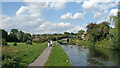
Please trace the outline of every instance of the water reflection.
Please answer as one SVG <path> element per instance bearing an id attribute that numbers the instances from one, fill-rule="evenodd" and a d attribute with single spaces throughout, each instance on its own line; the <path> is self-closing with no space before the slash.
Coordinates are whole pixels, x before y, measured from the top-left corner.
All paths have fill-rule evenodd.
<path id="1" fill-rule="evenodd" d="M 82 46 L 70 45 L 61 45 L 62 47 L 65 51 L 69 57 L 74 67 L 75 66 L 119 66 L 120 64 L 120 58 L 119 60 L 120 53 L 115 51 L 110 50 L 102 48 L 94 47 L 93 46 L 91 47 Z"/>

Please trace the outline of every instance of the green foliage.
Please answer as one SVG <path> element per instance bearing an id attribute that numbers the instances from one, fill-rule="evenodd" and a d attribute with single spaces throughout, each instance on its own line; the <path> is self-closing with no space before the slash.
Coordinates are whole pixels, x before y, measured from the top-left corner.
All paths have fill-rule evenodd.
<path id="1" fill-rule="evenodd" d="M 8 46 L 7 43 L 3 37 L 2 42 L 2 46 Z"/>
<path id="2" fill-rule="evenodd" d="M 101 47 L 104 48 L 112 49 L 111 45 L 112 43 L 112 41 L 110 40 L 104 39 L 104 40 L 97 42 L 96 42 L 95 46 Z"/>
<path id="3" fill-rule="evenodd" d="M 69 37 L 70 33 L 68 32 L 64 32 L 64 35 Z"/>
<path id="4" fill-rule="evenodd" d="M 23 40 L 25 43 L 27 40 L 31 40 L 31 34 L 29 33 L 24 33 Z"/>
<path id="5" fill-rule="evenodd" d="M 18 31 L 18 29 L 11 29 L 11 32 L 9 33 L 12 33 L 16 35 L 17 35 Z"/>
<path id="6" fill-rule="evenodd" d="M 8 36 L 8 37 L 7 41 L 10 42 L 17 42 L 18 41 L 17 37 L 14 33 L 10 33 Z"/>
<path id="7" fill-rule="evenodd" d="M 80 40 L 82 41 L 76 41 L 76 45 L 81 46 L 93 46 L 95 44 L 90 41 L 84 41 Z"/>
<path id="8" fill-rule="evenodd" d="M 76 45 L 76 40 L 78 39 L 72 38 L 70 40 L 70 44 L 75 45 Z"/>
<path id="9" fill-rule="evenodd" d="M 78 35 L 84 35 L 82 34 L 86 31 L 82 30 L 79 30 L 78 33 Z"/>
<path id="10" fill-rule="evenodd" d="M 32 41 L 30 40 L 28 40 L 27 39 L 26 44 L 28 44 L 32 45 Z"/>
<path id="11" fill-rule="evenodd" d="M 90 23 L 90 24 L 86 26 L 87 30 L 87 32 L 88 40 L 94 42 L 100 41 L 106 38 L 109 33 L 110 28 L 109 23 L 105 22 L 103 22 L 99 24 L 94 23 Z"/>
<path id="12" fill-rule="evenodd" d="M 23 40 L 24 32 L 20 31 L 19 31 L 17 35 L 18 40 L 21 42 L 23 42 Z"/>
<path id="13" fill-rule="evenodd" d="M 2 39 L 5 38 L 3 39 L 7 40 L 8 33 L 6 33 L 8 32 L 2 29 L 0 29 L 0 30 L 2 33 Z"/>
<path id="14" fill-rule="evenodd" d="M 120 30 L 119 32 L 120 28 L 119 29 L 120 21 L 120 12 L 118 12 L 117 16 L 111 16 L 110 18 L 113 23 L 114 23 L 115 27 L 116 28 L 112 28 L 110 34 L 111 32 L 112 38 L 112 48 L 115 50 L 120 50 L 120 41 L 119 43 L 120 39 Z"/>

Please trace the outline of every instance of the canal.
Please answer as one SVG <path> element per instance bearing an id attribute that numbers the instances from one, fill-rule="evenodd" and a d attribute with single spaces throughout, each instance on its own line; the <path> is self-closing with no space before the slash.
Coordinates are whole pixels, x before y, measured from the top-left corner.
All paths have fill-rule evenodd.
<path id="1" fill-rule="evenodd" d="M 61 44 L 61 47 L 64 49 L 68 56 L 70 60 L 74 67 L 75 66 L 120 66 L 120 52 L 115 51 L 107 49 L 97 47 L 93 47 L 92 45 L 92 47 L 84 46 L 71 45 L 67 45 Z"/>

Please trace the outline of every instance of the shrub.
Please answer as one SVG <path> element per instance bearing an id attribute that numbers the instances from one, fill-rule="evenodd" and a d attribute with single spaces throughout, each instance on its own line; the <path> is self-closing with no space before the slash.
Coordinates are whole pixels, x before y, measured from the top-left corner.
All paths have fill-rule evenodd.
<path id="1" fill-rule="evenodd" d="M 28 40 L 27 39 L 26 44 L 28 44 L 32 45 L 32 41 L 30 40 Z"/>
<path id="2" fill-rule="evenodd" d="M 16 42 L 12 45 L 16 46 L 18 44 Z"/>
<path id="3" fill-rule="evenodd" d="M 8 46 L 6 41 L 4 40 L 6 39 L 2 39 L 2 46 Z"/>

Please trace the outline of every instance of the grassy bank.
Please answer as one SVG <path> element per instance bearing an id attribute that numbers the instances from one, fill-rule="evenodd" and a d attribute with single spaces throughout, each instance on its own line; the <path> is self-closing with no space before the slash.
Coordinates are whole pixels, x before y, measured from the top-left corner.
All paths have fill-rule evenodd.
<path id="1" fill-rule="evenodd" d="M 97 43 L 93 43 L 89 41 L 85 41 L 77 39 L 70 39 L 70 44 L 74 45 L 83 46 L 94 46 L 92 45 L 103 48 L 112 49 L 112 45 L 111 47 L 112 44 L 112 41 L 104 39 L 104 40 L 96 42 Z"/>
<path id="2" fill-rule="evenodd" d="M 17 46 L 13 46 L 13 43 L 8 43 L 9 47 L 2 47 L 2 63 L 3 67 L 8 66 L 10 66 L 18 68 L 20 66 L 21 66 L 25 67 L 36 59 L 42 52 L 47 46 L 47 43 L 41 43 L 39 44 L 33 43 L 33 45 L 31 45 L 24 43 L 17 43 Z"/>
<path id="3" fill-rule="evenodd" d="M 60 45 L 56 42 L 55 41 L 55 45 L 53 47 L 48 60 L 45 65 L 46 66 L 72 66 L 72 63 L 71 65 L 70 60 L 67 64 L 67 60 L 69 60 L 69 59 L 67 55 Z"/>
<path id="4" fill-rule="evenodd" d="M 64 39 L 60 40 L 59 41 L 59 42 L 64 43 L 66 43 L 68 41 Z"/>
<path id="5" fill-rule="evenodd" d="M 70 44 L 81 46 L 86 46 L 95 45 L 93 43 L 89 41 L 85 41 L 77 39 L 70 39 Z"/>
<path id="6" fill-rule="evenodd" d="M 102 47 L 103 48 L 112 49 L 112 45 L 111 47 L 112 41 L 104 39 L 104 40 L 97 42 L 96 42 L 95 46 Z"/>

